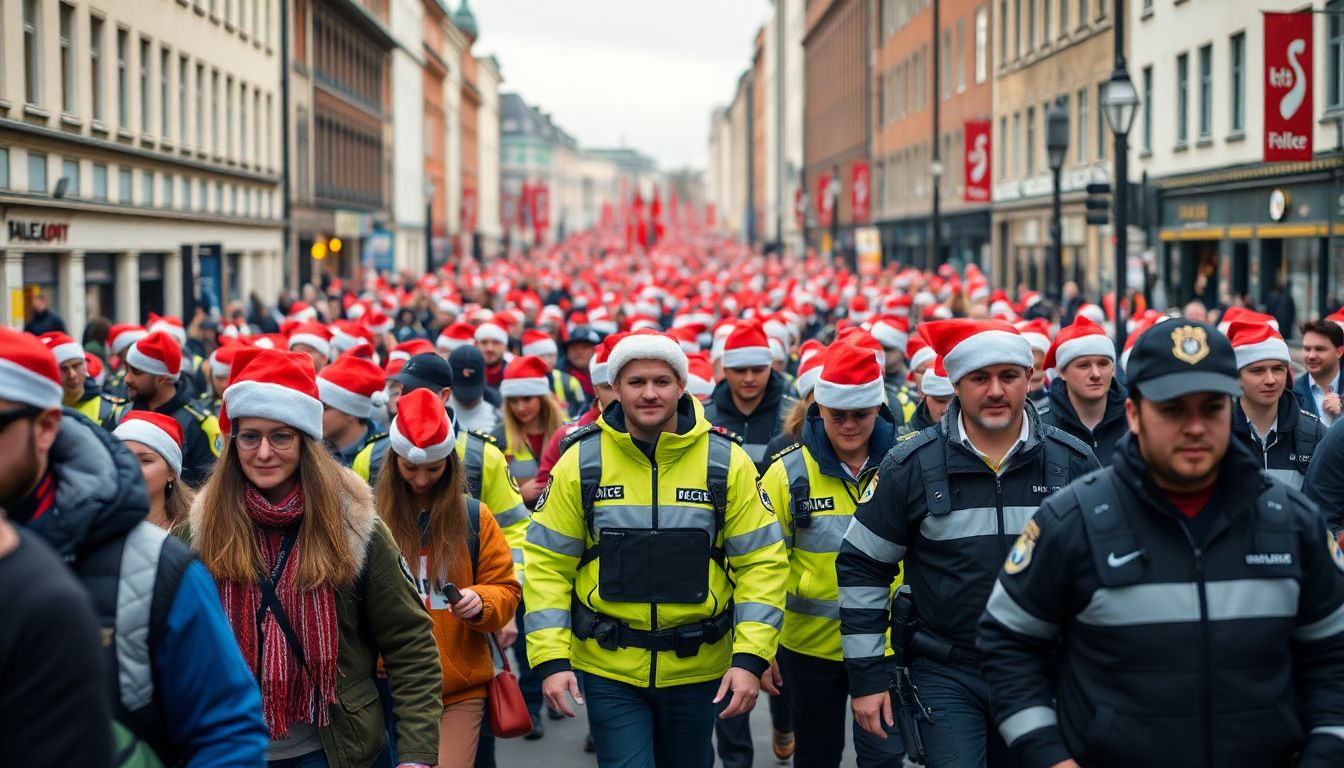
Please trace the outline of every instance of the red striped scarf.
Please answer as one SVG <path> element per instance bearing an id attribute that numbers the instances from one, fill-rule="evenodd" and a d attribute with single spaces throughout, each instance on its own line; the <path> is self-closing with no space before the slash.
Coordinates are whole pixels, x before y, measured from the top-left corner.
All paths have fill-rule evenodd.
<path id="1" fill-rule="evenodd" d="M 264 714 L 272 739 L 286 739 L 291 722 L 309 723 L 319 728 L 328 725 L 328 705 L 335 703 L 338 633 L 334 589 L 327 585 L 302 592 L 295 589 L 295 576 L 300 570 L 303 554 L 300 537 L 295 543 L 275 591 L 306 657 L 302 666 L 271 611 L 267 611 L 261 627 L 262 642 L 259 653 L 256 616 L 262 598 L 259 583 L 219 582 L 219 593 L 239 645 L 259 684 Z M 271 504 L 249 482 L 244 491 L 245 509 L 252 521 L 267 574 L 274 569 L 284 528 L 300 523 L 304 512 L 302 488 L 297 482 L 291 492 L 278 504 Z"/>

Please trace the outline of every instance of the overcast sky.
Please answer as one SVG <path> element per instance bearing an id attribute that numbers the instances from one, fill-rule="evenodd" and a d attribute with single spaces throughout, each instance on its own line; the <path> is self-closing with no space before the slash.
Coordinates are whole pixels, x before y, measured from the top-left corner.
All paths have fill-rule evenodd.
<path id="1" fill-rule="evenodd" d="M 772 11 L 769 0 L 470 0 L 481 31 L 474 50 L 479 55 L 495 53 L 505 78 L 501 90 L 519 93 L 529 104 L 551 113 L 558 124 L 585 146 L 627 146 L 655 156 L 661 169 L 705 166 L 711 109 L 730 102 L 739 76 L 750 64 L 755 33 Z M 455 10 L 461 0 L 447 0 Z"/>

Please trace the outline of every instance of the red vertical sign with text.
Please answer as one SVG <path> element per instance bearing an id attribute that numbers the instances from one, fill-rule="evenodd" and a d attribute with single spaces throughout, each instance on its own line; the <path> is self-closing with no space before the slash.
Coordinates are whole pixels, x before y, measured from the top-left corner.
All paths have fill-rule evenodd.
<path id="1" fill-rule="evenodd" d="M 1313 14 L 1307 13 L 1264 13 L 1264 161 L 1269 162 L 1311 160 L 1313 155 L 1314 102 L 1312 85 L 1313 53 Z"/>
<path id="2" fill-rule="evenodd" d="M 799 229 L 803 229 L 806 224 L 806 202 L 803 190 L 801 186 L 795 188 L 794 203 L 794 209 L 796 225 Z"/>
<path id="3" fill-rule="evenodd" d="M 834 202 L 830 190 L 832 177 L 830 173 L 821 173 L 817 180 L 817 198 L 818 225 L 822 227 L 830 227 L 832 220 Z"/>
<path id="4" fill-rule="evenodd" d="M 991 121 L 966 121 L 964 128 L 965 143 L 964 150 L 964 202 L 990 202 L 992 182 L 991 163 Z"/>
<path id="5" fill-rule="evenodd" d="M 870 168 L 866 160 L 855 161 L 851 168 L 851 218 L 853 223 L 858 224 L 865 223 L 869 220 L 871 199 Z"/>

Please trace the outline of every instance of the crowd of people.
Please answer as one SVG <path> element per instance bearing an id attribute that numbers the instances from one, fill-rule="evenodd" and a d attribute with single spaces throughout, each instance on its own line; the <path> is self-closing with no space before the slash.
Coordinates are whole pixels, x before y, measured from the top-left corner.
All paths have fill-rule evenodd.
<path id="1" fill-rule="evenodd" d="M 0 632 L 0 764 L 8 766 L 494 766 L 496 737 L 545 738 L 545 722 L 584 713 L 598 766 L 740 768 L 756 764 L 749 717 L 765 692 L 775 759 L 805 768 L 841 765 L 850 728 L 856 765 L 898 768 L 908 759 L 939 768 L 1344 765 L 1344 433 L 1330 427 L 1340 417 L 1344 314 L 1303 323 L 1300 364 L 1273 316 L 1234 306 L 1215 319 L 1144 309 L 1117 321 L 1114 305 L 1074 302 L 1065 312 L 1033 292 L 996 290 L 975 266 L 859 274 L 825 258 L 765 255 L 723 240 L 672 237 L 647 252 L 586 232 L 555 246 L 428 274 L 306 287 L 301 297 L 182 319 L 152 314 L 142 326 L 94 321 L 78 342 L 48 313 L 33 333 L 0 328 L 0 585 L 9 620 Z M 510 653 L 525 713 L 510 711 L 512 678 L 499 673 Z M 1117 354 L 1110 332 L 1125 322 L 1129 343 Z"/>

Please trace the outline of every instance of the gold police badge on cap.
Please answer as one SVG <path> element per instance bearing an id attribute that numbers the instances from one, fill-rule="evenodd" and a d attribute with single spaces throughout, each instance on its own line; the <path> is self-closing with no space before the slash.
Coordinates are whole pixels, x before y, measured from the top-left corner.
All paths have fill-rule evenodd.
<path id="1" fill-rule="evenodd" d="M 1174 345 L 1171 353 L 1175 358 L 1194 366 L 1209 355 L 1210 351 L 1206 330 L 1196 326 L 1184 326 L 1172 331 L 1171 336 Z"/>

